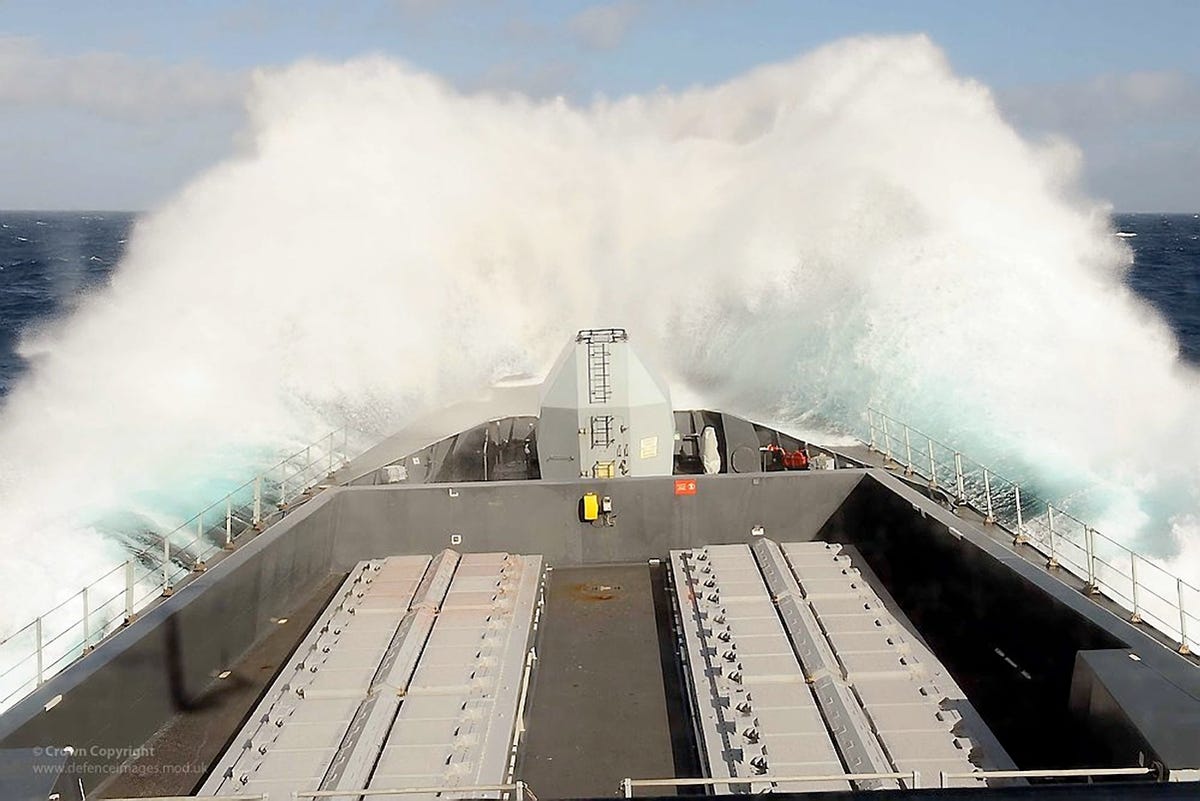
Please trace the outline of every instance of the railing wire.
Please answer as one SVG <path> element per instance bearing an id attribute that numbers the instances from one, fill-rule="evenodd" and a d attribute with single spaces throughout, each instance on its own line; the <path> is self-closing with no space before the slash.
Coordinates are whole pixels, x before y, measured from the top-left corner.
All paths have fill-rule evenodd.
<path id="1" fill-rule="evenodd" d="M 124 625 L 157 598 L 169 595 L 182 580 L 205 569 L 207 561 L 223 550 L 232 550 L 246 531 L 260 530 L 283 515 L 292 505 L 307 498 L 316 486 L 348 461 L 348 430 L 343 427 L 290 455 L 216 501 L 121 564 L 115 566 L 60 603 L 0 641 L 0 711 L 7 709 Z"/>
<path id="2" fill-rule="evenodd" d="M 1189 654 L 1200 645 L 1200 590 L 1154 561 L 1135 552 L 1061 508 L 1036 496 L 1032 491 L 961 454 L 952 447 L 876 409 L 868 407 L 869 448 L 883 455 L 886 462 L 946 493 L 959 505 L 967 506 L 1011 533 L 1016 544 L 1028 544 L 1046 558 L 1047 567 L 1064 570 L 1082 580 L 1090 593 L 1102 595 L 1127 611 L 1131 622 L 1145 623 L 1177 642 L 1180 653 Z"/>

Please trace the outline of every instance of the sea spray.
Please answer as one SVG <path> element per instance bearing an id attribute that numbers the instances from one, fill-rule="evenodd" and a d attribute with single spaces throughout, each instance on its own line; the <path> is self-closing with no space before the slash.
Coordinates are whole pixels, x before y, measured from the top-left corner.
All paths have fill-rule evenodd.
<path id="1" fill-rule="evenodd" d="M 170 495 L 179 515 L 212 501 L 204 476 L 234 482 L 279 451 L 345 422 L 381 434 L 506 375 L 542 372 L 575 328 L 619 324 L 667 371 L 679 397 L 789 426 L 861 431 L 864 406 L 873 402 L 1013 474 L 1074 497 L 1111 535 L 1172 556 L 1171 519 L 1196 511 L 1196 376 L 1178 364 L 1176 344 L 1166 325 L 1121 285 L 1130 252 L 1111 232 L 1107 208 L 1079 194 L 1077 151 L 1062 141 L 1026 142 L 1006 124 L 987 88 L 954 75 L 941 52 L 924 37 L 849 39 L 715 86 L 574 104 L 499 93 L 461 94 L 434 78 L 380 57 L 335 64 L 307 62 L 257 75 L 241 150 L 140 220 L 110 287 L 91 295 L 67 320 L 27 338 L 21 349 L 34 363 L 0 416 L 0 607 L 5 627 L 17 624 L 121 558 L 125 545 L 110 527 L 98 534 L 92 522 Z"/>

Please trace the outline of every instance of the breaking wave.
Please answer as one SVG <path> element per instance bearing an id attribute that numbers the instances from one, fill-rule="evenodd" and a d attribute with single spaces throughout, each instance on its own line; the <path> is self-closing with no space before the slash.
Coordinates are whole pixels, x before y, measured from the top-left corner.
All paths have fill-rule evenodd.
<path id="1" fill-rule="evenodd" d="M 436 79 L 379 57 L 342 64 L 302 63 L 256 77 L 243 149 L 139 221 L 111 283 L 58 325 L 26 336 L 21 351 L 34 365 L 0 415 L 0 602 L 5 625 L 24 620 L 125 554 L 119 519 L 162 520 L 195 509 L 284 447 L 319 436 L 342 421 L 378 433 L 505 375 L 542 372 L 575 328 L 621 324 L 668 373 L 679 395 L 787 425 L 860 432 L 869 401 L 1087 509 L 1108 533 L 1170 558 L 1197 546 L 1185 530 L 1197 505 L 1197 376 L 1180 364 L 1169 328 L 1121 284 L 1131 253 L 1111 228 L 1108 208 L 1081 196 L 1077 150 L 1062 142 L 1026 142 L 1004 121 L 988 88 L 954 75 L 941 52 L 924 37 L 851 39 L 714 86 L 574 104 L 510 94 L 461 94 Z"/>

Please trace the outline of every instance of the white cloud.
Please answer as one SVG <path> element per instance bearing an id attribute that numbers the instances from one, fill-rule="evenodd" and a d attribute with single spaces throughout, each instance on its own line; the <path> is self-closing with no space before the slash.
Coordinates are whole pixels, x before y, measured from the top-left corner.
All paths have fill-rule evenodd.
<path id="1" fill-rule="evenodd" d="M 240 108 L 246 85 L 244 73 L 217 70 L 201 64 L 169 64 L 148 60 L 141 60 L 119 53 L 95 52 L 69 56 L 57 56 L 46 53 L 37 40 L 20 37 L 0 37 L 0 103 L 48 108 L 65 108 L 89 111 L 113 118 L 140 121 L 185 116 L 199 111 Z"/>
<path id="2" fill-rule="evenodd" d="M 997 99 L 1007 118 L 1025 133 L 1036 136 L 1064 136 L 1079 146 L 1083 152 L 1085 181 L 1090 190 L 1112 201 L 1120 211 L 1194 211 L 1200 207 L 1200 148 L 1196 143 L 1195 131 L 1200 128 L 1200 77 L 1175 71 L 1148 71 L 1097 76 L 1080 82 L 1021 86 L 996 92 Z"/>
<path id="3" fill-rule="evenodd" d="M 999 99 L 1011 118 L 1021 125 L 1051 130 L 1083 129 L 1088 126 L 1167 121 L 1173 122 L 1200 116 L 1200 79 L 1175 71 L 1145 71 L 1123 74 L 1098 76 L 1082 82 L 1034 85 L 1014 88 L 999 92 Z"/>
<path id="4" fill-rule="evenodd" d="M 46 52 L 36 39 L 0 36 L 0 107 L 6 111 L 0 119 L 0 208 L 109 208 L 140 209 L 150 206 L 233 149 L 236 132 L 245 125 L 244 99 L 249 75 L 195 64 L 176 65 L 114 53 L 88 53 L 63 57 Z"/>
<path id="5" fill-rule="evenodd" d="M 622 0 L 613 3 L 594 5 L 583 10 L 570 19 L 568 26 L 571 32 L 581 44 L 589 48 L 599 50 L 612 50 L 620 45 L 643 10 L 642 4 L 631 0 Z"/>

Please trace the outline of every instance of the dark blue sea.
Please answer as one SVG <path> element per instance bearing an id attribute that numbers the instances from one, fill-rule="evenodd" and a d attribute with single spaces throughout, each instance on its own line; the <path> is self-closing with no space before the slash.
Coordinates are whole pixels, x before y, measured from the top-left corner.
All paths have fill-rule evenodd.
<path id="1" fill-rule="evenodd" d="M 135 218 L 131 213 L 97 212 L 78 213 L 0 212 L 0 397 L 5 394 L 28 365 L 14 352 L 21 331 L 70 312 L 80 298 L 106 282 L 120 259 Z M 1127 279 L 1131 288 L 1162 311 L 1177 333 L 1184 359 L 1200 365 L 1200 217 L 1190 214 L 1128 214 L 1115 217 L 1116 229 L 1124 233 L 1135 254 L 1135 264 Z"/>

